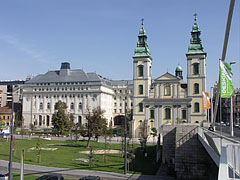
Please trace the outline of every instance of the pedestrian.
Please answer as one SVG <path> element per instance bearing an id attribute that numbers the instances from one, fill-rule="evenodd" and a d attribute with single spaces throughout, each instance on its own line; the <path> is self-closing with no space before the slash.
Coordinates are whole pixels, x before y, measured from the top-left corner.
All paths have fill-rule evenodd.
<path id="1" fill-rule="evenodd" d="M 211 123 L 208 129 L 210 131 L 214 131 L 214 129 Z"/>

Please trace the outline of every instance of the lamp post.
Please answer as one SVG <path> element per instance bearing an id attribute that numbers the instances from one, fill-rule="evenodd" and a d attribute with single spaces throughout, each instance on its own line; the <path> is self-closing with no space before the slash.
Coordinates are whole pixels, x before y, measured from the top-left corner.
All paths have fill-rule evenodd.
<path id="1" fill-rule="evenodd" d="M 213 88 L 212 86 L 210 90 L 211 98 L 211 118 L 210 123 L 213 123 Z M 214 126 L 214 128 L 215 128 L 215 127 Z"/>
<path id="2" fill-rule="evenodd" d="M 234 136 L 233 123 L 233 110 L 232 101 L 232 97 L 230 97 L 230 136 Z M 235 61 L 231 62 L 230 63 L 230 67 L 232 64 L 236 64 L 236 62 Z"/>
<path id="3" fill-rule="evenodd" d="M 8 168 L 9 172 L 9 180 L 12 180 L 12 156 L 13 140 L 13 126 L 14 110 L 14 106 L 13 91 L 13 85 L 12 88 L 12 116 L 10 124 L 10 147 L 9 162 L 9 166 L 8 164 L 9 168 L 8 166 L 9 170 Z"/>
<path id="4" fill-rule="evenodd" d="M 127 172 L 127 121 L 126 114 L 127 116 L 126 110 L 127 112 L 127 106 L 126 108 L 127 104 L 125 101 L 125 111 L 124 126 L 124 145 L 125 143 L 124 152 L 124 174 L 128 173 Z"/>

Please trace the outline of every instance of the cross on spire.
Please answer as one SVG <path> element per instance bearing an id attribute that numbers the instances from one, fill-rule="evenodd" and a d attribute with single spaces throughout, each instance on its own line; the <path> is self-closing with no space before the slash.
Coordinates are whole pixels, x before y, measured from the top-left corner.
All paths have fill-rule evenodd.
<path id="1" fill-rule="evenodd" d="M 142 17 L 141 21 L 143 22 L 141 23 L 143 27 L 144 23 L 144 19 Z"/>
<path id="2" fill-rule="evenodd" d="M 196 12 L 193 16 L 195 17 L 194 20 L 197 21 L 197 14 Z"/>

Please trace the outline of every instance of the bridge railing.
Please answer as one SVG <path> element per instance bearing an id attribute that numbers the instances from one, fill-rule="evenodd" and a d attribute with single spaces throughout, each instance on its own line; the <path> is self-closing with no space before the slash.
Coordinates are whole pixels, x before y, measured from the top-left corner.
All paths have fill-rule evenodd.
<path id="1" fill-rule="evenodd" d="M 222 135 L 208 130 L 204 128 L 200 127 L 199 126 L 198 131 L 199 139 L 205 148 L 216 164 L 219 167 L 218 180 L 226 180 L 230 178 L 238 178 L 239 180 L 240 172 L 240 142 Z"/>

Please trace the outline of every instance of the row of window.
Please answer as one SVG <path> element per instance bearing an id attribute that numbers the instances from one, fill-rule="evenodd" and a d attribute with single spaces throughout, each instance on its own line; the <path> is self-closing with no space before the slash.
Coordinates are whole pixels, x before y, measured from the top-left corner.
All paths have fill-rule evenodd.
<path id="1" fill-rule="evenodd" d="M 199 63 L 193 63 L 193 73 L 194 75 L 198 75 L 199 73 Z M 143 71 L 144 73 L 143 68 L 144 66 L 143 65 L 139 65 L 138 68 L 138 77 L 143 77 L 144 75 L 144 74 Z"/>
<path id="2" fill-rule="evenodd" d="M 171 86 L 167 84 L 166 86 L 165 84 L 164 91 L 164 95 L 167 96 L 171 96 Z M 194 85 L 194 94 L 199 94 L 199 85 L 200 84 L 196 83 Z M 142 95 L 143 93 L 143 85 L 139 85 L 139 94 Z"/>
<path id="3" fill-rule="evenodd" d="M 119 99 L 122 100 L 123 99 L 127 100 L 127 97 L 129 96 L 121 97 L 120 95 Z M 116 98 L 118 97 L 114 97 L 114 100 L 118 99 Z M 132 97 L 131 98 L 132 100 Z"/>
<path id="4" fill-rule="evenodd" d="M 0 119 L 4 119 L 2 120 L 8 119 L 9 121 L 10 117 L 11 116 L 0 116 Z"/>
<path id="5" fill-rule="evenodd" d="M 87 90 L 90 88 L 86 87 L 77 87 L 79 88 L 75 87 L 77 88 L 73 87 L 56 87 L 58 88 L 54 87 L 56 88 L 38 88 L 40 89 L 35 88 L 34 91 L 66 91 L 71 90 L 69 91 L 74 91 L 77 90 L 75 91 L 79 90 L 77 91 L 83 90 Z"/>
<path id="6" fill-rule="evenodd" d="M 132 93 L 132 90 L 115 90 L 113 91 L 117 94 L 118 93 L 122 94 L 123 93 L 127 94 Z"/>
<path id="7" fill-rule="evenodd" d="M 86 99 L 88 97 L 88 94 L 84 95 L 85 94 L 62 94 L 60 95 L 46 95 L 45 97 L 47 98 L 51 98 L 51 97 L 55 98 L 59 98 L 60 97 L 65 98 L 69 97 L 70 98 L 74 98 L 75 96 L 79 98 L 81 97 L 82 99 L 85 95 Z M 97 97 L 97 94 L 90 94 L 89 96 L 95 98 Z M 38 95 L 38 98 L 43 98 L 44 96 L 42 95 Z M 37 98 L 36 94 L 34 97 L 35 98 Z"/>
<path id="8" fill-rule="evenodd" d="M 43 104 L 44 103 L 40 102 L 39 107 L 39 109 L 43 109 Z M 74 104 L 73 101 L 70 105 L 70 109 L 74 109 Z M 78 109 L 82 109 L 82 104 L 81 101 L 78 105 Z M 49 103 L 47 103 L 47 109 L 51 109 L 51 104 Z"/>
<path id="9" fill-rule="evenodd" d="M 49 84 L 54 85 L 52 84 L 59 85 L 68 85 L 72 84 L 70 85 L 75 85 L 88 84 L 85 82 L 58 82 L 56 83 L 36 83 L 36 85 L 41 85 L 39 86 L 44 85 L 51 85 Z"/>
<path id="10" fill-rule="evenodd" d="M 196 113 L 200 112 L 200 104 L 197 102 L 195 102 L 194 105 L 194 112 Z M 143 103 L 139 103 L 138 107 L 139 105 L 139 112 L 143 112 Z M 155 118 L 154 117 L 154 110 L 151 110 L 151 117 Z"/>
<path id="11" fill-rule="evenodd" d="M 115 108 L 117 105 L 116 101 L 114 104 Z M 119 103 L 119 106 L 122 107 L 122 103 Z M 133 103 L 131 101 L 131 106 L 133 106 Z M 127 107 L 127 102 L 126 105 Z"/>
<path id="12" fill-rule="evenodd" d="M 35 119 L 34 124 L 34 126 L 42 126 L 43 125 L 50 126 L 50 116 L 48 115 L 47 114 L 46 119 L 45 121 L 45 117 L 41 115 L 38 116 L 38 121 Z M 82 125 L 82 116 L 78 116 L 78 121 L 77 121 L 79 125 Z M 35 118 L 37 117 L 33 117 Z"/>

